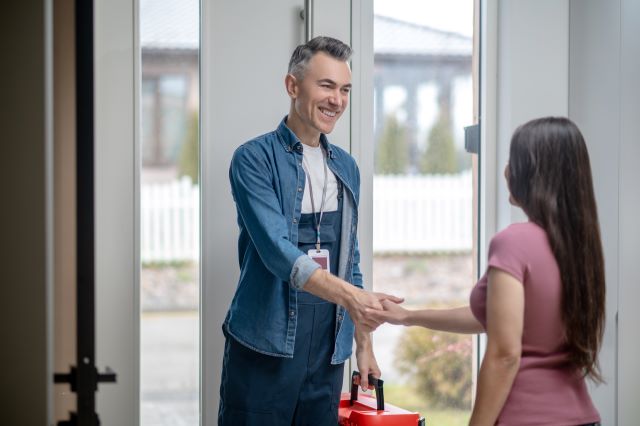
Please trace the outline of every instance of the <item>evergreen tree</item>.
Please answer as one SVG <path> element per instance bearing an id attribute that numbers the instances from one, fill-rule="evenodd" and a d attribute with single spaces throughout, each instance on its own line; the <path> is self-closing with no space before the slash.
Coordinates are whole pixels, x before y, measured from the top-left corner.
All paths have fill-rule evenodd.
<path id="1" fill-rule="evenodd" d="M 408 158 L 407 133 L 406 128 L 401 124 L 393 114 L 386 117 L 381 139 L 378 146 L 375 164 L 375 174 L 400 174 L 405 173 L 408 163 Z"/>
<path id="2" fill-rule="evenodd" d="M 457 172 L 457 157 L 449 115 L 441 111 L 438 119 L 431 129 L 428 136 L 427 148 L 422 155 L 419 167 L 422 174 L 448 174 Z"/>
<path id="3" fill-rule="evenodd" d="M 181 149 L 178 167 L 178 172 L 180 177 L 185 176 L 189 176 L 194 184 L 198 184 L 199 149 L 198 142 L 198 133 L 199 129 L 198 122 L 198 114 L 196 110 L 192 114 L 189 120 L 185 138 L 182 144 Z"/>

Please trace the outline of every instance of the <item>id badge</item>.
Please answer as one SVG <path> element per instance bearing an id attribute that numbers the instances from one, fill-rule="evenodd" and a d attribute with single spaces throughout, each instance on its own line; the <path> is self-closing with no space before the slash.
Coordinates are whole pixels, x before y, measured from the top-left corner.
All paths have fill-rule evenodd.
<path id="1" fill-rule="evenodd" d="M 329 267 L 330 263 L 329 256 L 329 250 L 325 249 L 319 249 L 321 250 L 313 249 L 309 249 L 308 252 L 308 256 L 313 260 L 320 265 L 322 269 L 327 270 L 330 272 Z"/>

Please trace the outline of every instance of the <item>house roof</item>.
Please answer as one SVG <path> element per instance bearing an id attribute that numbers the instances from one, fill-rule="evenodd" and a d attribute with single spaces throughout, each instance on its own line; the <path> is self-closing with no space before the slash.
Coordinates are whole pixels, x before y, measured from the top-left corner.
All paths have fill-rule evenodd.
<path id="1" fill-rule="evenodd" d="M 374 20 L 375 31 L 374 36 L 374 51 L 376 55 L 411 56 L 417 57 L 426 56 L 471 56 L 472 48 L 472 38 L 465 36 L 399 20 L 385 16 L 375 15 Z M 198 48 L 199 38 L 198 28 L 199 16 L 199 0 L 141 0 L 140 5 L 141 27 L 140 40 L 143 49 L 194 50 Z"/>
<path id="2" fill-rule="evenodd" d="M 143 49 L 194 50 L 198 48 L 199 42 L 199 0 L 140 0 L 140 42 Z"/>
<path id="3" fill-rule="evenodd" d="M 374 54 L 379 55 L 410 56 L 449 56 L 470 57 L 472 53 L 472 38 L 456 33 L 444 31 L 421 25 L 407 22 L 384 16 L 376 15 L 374 19 Z"/>

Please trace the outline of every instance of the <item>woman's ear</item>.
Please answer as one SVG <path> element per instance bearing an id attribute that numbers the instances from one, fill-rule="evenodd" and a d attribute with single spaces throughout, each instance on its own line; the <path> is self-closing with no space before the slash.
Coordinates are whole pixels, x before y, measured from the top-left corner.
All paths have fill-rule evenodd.
<path id="1" fill-rule="evenodd" d="M 298 92 L 298 82 L 296 78 L 296 77 L 291 74 L 287 74 L 285 78 L 285 85 L 287 92 L 287 93 L 292 100 L 297 98 Z"/>

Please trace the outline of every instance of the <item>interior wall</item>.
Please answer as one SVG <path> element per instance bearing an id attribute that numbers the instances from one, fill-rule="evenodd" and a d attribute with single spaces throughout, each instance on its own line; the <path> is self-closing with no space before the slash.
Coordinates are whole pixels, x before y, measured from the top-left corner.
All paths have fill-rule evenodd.
<path id="1" fill-rule="evenodd" d="M 620 0 L 599 0 L 571 1 L 570 18 L 570 72 L 569 115 L 583 132 L 589 151 L 592 169 L 606 264 L 607 296 L 607 324 L 602 350 L 600 354 L 601 364 L 607 385 L 591 388 L 591 393 L 603 418 L 603 424 L 616 424 L 616 391 L 617 382 L 616 359 L 617 343 L 616 316 L 618 309 L 620 220 L 619 199 L 620 141 L 621 132 L 620 123 Z"/>
<path id="2" fill-rule="evenodd" d="M 618 320 L 619 326 L 618 359 L 618 425 L 628 425 L 637 423 L 640 418 L 640 406 L 637 395 L 640 391 L 640 369 L 637 364 L 640 357 L 640 341 L 637 337 L 638 333 L 637 326 L 640 321 L 640 312 L 637 308 L 637 303 L 640 299 L 640 263 L 638 257 L 640 242 L 640 228 L 637 222 L 640 209 L 640 191 L 637 186 L 640 181 L 640 169 L 637 164 L 640 154 L 640 144 L 638 140 L 640 133 L 640 85 L 637 80 L 640 75 L 640 38 L 637 33 L 640 26 L 640 2 L 633 0 L 621 0 L 621 23 L 621 117 L 619 187 L 620 194 L 619 211 L 620 222 L 619 261 L 619 307 Z"/>
<path id="3" fill-rule="evenodd" d="M 606 264 L 607 294 L 607 323 L 601 354 L 601 365 L 607 384 L 591 387 L 591 395 L 602 417 L 603 424 L 634 424 L 640 416 L 640 409 L 636 397 L 640 379 L 637 361 L 640 357 L 640 347 L 634 325 L 640 321 L 640 314 L 635 305 L 640 295 L 640 288 L 637 284 L 640 268 L 636 251 L 640 243 L 640 230 L 635 222 L 640 204 L 640 193 L 637 189 L 640 173 L 635 163 L 640 155 L 640 144 L 636 141 L 640 130 L 640 85 L 636 82 L 640 71 L 640 43 L 636 31 L 640 24 L 640 5 L 633 0 L 497 1 L 497 39 L 498 53 L 495 67 L 496 91 L 488 91 L 489 106 L 494 92 L 497 105 L 495 125 L 485 114 L 489 134 L 494 126 L 497 132 L 494 175 L 496 188 L 487 188 L 496 194 L 495 211 L 496 230 L 500 230 L 510 223 L 524 219 L 523 214 L 508 204 L 502 171 L 508 157 L 509 138 L 516 126 L 531 118 L 546 115 L 567 115 L 579 125 L 586 139 L 590 154 Z M 494 71 L 490 62 L 485 77 L 491 83 Z M 495 2 L 487 0 L 489 11 Z"/>
<path id="4" fill-rule="evenodd" d="M 522 0 L 516 1 L 500 0 L 498 10 L 497 120 L 496 181 L 496 208 L 497 232 L 513 222 L 527 221 L 521 209 L 511 206 L 508 201 L 508 191 L 502 173 L 508 160 L 508 150 L 512 133 L 518 126 L 531 119 L 551 115 L 567 116 L 568 110 L 568 0 Z"/>
<path id="5" fill-rule="evenodd" d="M 605 255 L 607 287 L 607 326 L 601 358 L 601 362 L 607 385 L 592 388 L 592 393 L 598 401 L 604 424 L 635 424 L 640 416 L 640 407 L 637 403 L 637 393 L 640 388 L 640 371 L 637 366 L 640 353 L 636 325 L 640 319 L 636 303 L 640 295 L 638 284 L 640 270 L 637 255 L 640 244 L 640 231 L 637 225 L 637 212 L 640 207 L 640 193 L 637 187 L 640 175 L 636 162 L 640 154 L 640 146 L 637 139 L 640 129 L 640 86 L 637 79 L 640 74 L 640 43 L 636 33 L 640 23 L 640 5 L 634 0 L 571 0 L 570 117 L 580 126 L 589 147 Z"/>
<path id="6" fill-rule="evenodd" d="M 75 140 L 75 71 L 74 0 L 57 0 L 53 2 L 54 12 L 54 39 L 53 44 L 54 78 L 54 231 L 55 236 L 54 243 L 54 289 L 54 371 L 59 372 L 68 372 L 76 360 L 76 261 L 76 217 Z M 56 421 L 69 419 L 69 412 L 76 409 L 76 395 L 70 391 L 70 384 L 59 384 L 54 386 L 54 417 Z"/>
<path id="7" fill-rule="evenodd" d="M 0 121 L 2 132 L 0 147 L 0 183 L 3 207 L 0 211 L 0 257 L 2 264 L 2 296 L 0 300 L 0 364 L 2 368 L 0 375 L 0 401 L 2 424 L 13 425 L 44 425 L 50 422 L 51 354 L 49 348 L 51 264 L 49 245 L 51 240 L 51 190 L 49 186 L 51 167 L 50 101 L 51 13 L 46 1 L 34 2 L 10 2 L 4 5 L 0 18 L 0 37 L 3 49 L 3 77 L 0 81 L 3 105 Z"/>

